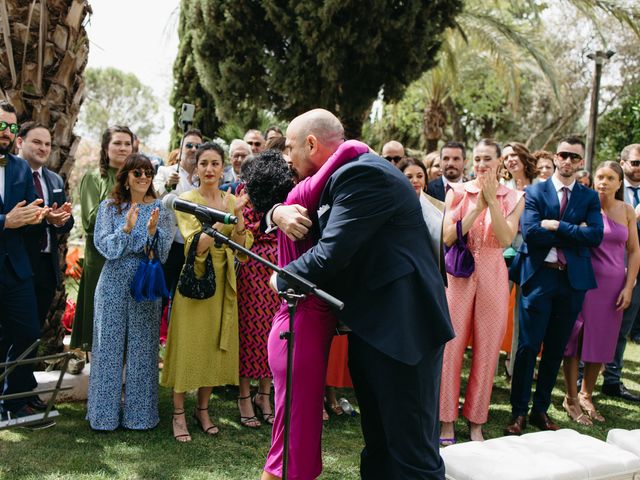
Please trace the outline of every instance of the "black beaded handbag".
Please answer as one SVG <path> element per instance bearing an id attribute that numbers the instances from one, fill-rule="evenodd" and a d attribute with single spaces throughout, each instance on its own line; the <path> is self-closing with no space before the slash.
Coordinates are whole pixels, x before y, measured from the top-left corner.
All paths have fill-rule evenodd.
<path id="1" fill-rule="evenodd" d="M 216 280 L 210 251 L 208 252 L 205 262 L 205 273 L 201 278 L 197 278 L 195 272 L 195 262 L 197 245 L 201 234 L 201 232 L 195 235 L 192 241 L 180 275 L 177 287 L 179 292 L 185 297 L 196 299 L 204 299 L 212 297 L 215 293 L 216 289 Z"/>

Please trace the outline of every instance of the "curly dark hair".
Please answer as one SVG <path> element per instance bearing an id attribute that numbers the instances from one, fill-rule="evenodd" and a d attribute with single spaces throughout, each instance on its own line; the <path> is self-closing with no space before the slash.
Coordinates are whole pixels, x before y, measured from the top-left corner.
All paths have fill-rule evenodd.
<path id="1" fill-rule="evenodd" d="M 276 150 L 266 150 L 246 160 L 241 167 L 241 176 L 245 184 L 248 196 L 255 210 L 260 213 L 266 213 L 273 205 L 283 202 L 294 186 L 293 175 L 281 152 Z"/>
<path id="2" fill-rule="evenodd" d="M 151 161 L 146 155 L 139 153 L 133 153 L 126 158 L 123 165 L 118 171 L 116 175 L 116 182 L 110 196 L 113 205 L 117 210 L 121 214 L 124 205 L 131 203 L 131 195 L 130 191 L 127 187 L 127 182 L 129 171 L 139 169 L 155 171 Z M 151 182 L 145 195 L 157 198 L 157 195 L 153 186 L 153 182 Z"/>
<path id="3" fill-rule="evenodd" d="M 526 178 L 531 182 L 538 176 L 537 159 L 529 150 L 525 145 L 517 142 L 509 142 L 504 145 L 502 150 L 504 151 L 507 147 L 511 147 L 518 156 L 523 165 Z M 512 176 L 505 167 L 504 169 L 503 174 L 505 180 L 510 180 Z"/>
<path id="4" fill-rule="evenodd" d="M 99 164 L 100 173 L 101 177 L 106 178 L 108 173 L 109 168 L 108 147 L 114 133 L 124 133 L 130 136 L 132 147 L 134 142 L 134 133 L 126 126 L 116 125 L 106 129 L 103 133 L 101 141 L 101 146 Z"/>

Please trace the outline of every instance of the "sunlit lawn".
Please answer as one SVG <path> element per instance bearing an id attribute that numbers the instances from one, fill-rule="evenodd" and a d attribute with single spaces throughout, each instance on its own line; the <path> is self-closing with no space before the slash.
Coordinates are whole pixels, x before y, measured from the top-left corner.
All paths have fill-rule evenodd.
<path id="1" fill-rule="evenodd" d="M 258 478 L 269 446 L 270 428 L 263 427 L 255 431 L 240 426 L 235 402 L 236 390 L 231 389 L 217 389 L 211 402 L 213 415 L 221 427 L 220 436 L 209 438 L 199 431 L 192 420 L 190 424 L 193 441 L 188 444 L 177 444 L 170 435 L 171 415 L 170 393 L 161 388 L 160 408 L 161 422 L 158 428 L 149 432 L 136 432 L 120 430 L 112 433 L 96 433 L 91 431 L 84 419 L 85 404 L 62 404 L 58 406 L 61 414 L 55 427 L 39 431 L 20 429 L 0 432 L 0 479 L 11 479 L 254 479 Z M 358 417 L 332 417 L 324 429 L 323 446 L 324 472 L 321 479 L 358 479 L 358 458 L 362 443 Z M 555 390 L 550 415 L 563 426 L 604 439 L 609 428 L 640 428 L 640 405 L 623 402 L 596 395 L 595 399 L 607 421 L 604 425 L 582 427 L 572 423 L 562 409 L 562 381 L 561 377 Z M 488 438 L 499 437 L 509 417 L 508 383 L 501 374 L 496 379 L 489 422 L 484 430 Z M 625 385 L 636 392 L 640 391 L 640 345 L 629 344 L 624 373 Z M 459 441 L 468 441 L 468 432 L 464 420 L 460 419 L 456 427 Z M 353 398 L 352 391 L 344 390 L 338 394 Z"/>

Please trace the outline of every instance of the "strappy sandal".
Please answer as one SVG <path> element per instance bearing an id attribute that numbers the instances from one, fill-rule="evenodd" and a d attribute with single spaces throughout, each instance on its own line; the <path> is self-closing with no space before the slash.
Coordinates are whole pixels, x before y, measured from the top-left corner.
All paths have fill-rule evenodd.
<path id="1" fill-rule="evenodd" d="M 344 414 L 344 410 L 342 408 L 339 404 L 340 403 L 330 403 L 332 404 L 328 404 L 330 409 L 336 416 L 340 416 Z"/>
<path id="2" fill-rule="evenodd" d="M 255 414 L 252 416 L 243 416 L 240 413 L 240 421 L 241 425 L 245 427 L 254 429 L 258 428 L 262 425 L 259 420 Z M 242 397 L 238 397 L 237 400 L 238 409 L 240 412 L 240 401 L 243 400 L 251 399 L 250 395 Z M 253 407 L 253 401 L 250 401 L 250 403 Z"/>
<path id="3" fill-rule="evenodd" d="M 270 393 L 266 393 L 258 391 L 252 399 L 252 403 L 255 411 L 257 413 L 259 412 L 262 418 L 263 422 L 264 422 L 270 425 L 273 425 L 275 417 L 273 412 L 269 413 L 265 413 L 262 407 L 261 407 L 256 403 L 256 399 L 259 395 L 268 397 L 268 401 L 270 404 Z"/>
<path id="4" fill-rule="evenodd" d="M 205 428 L 197 413 L 199 411 L 208 411 L 208 407 L 200 408 L 196 406 L 194 410 L 193 417 L 196 421 L 204 433 L 210 436 L 216 436 L 219 432 L 219 428 L 213 424 L 209 427 L 205 429 Z"/>
<path id="5" fill-rule="evenodd" d="M 565 396 L 562 406 L 572 420 L 580 425 L 591 426 L 592 423 L 588 416 L 582 411 L 582 406 L 577 402 L 578 398 L 574 397 Z M 579 410 L 580 413 L 577 413 L 576 410 Z"/>
<path id="6" fill-rule="evenodd" d="M 445 447 L 453 445 L 456 443 L 456 439 L 455 437 L 451 438 L 446 438 L 440 437 L 439 439 L 439 443 L 441 447 Z"/>
<path id="7" fill-rule="evenodd" d="M 595 407 L 592 400 L 592 395 L 583 392 L 579 392 L 578 396 L 578 400 L 579 404 L 582 409 L 588 416 L 592 420 L 599 422 L 605 422 L 605 419 L 599 412 Z"/>
<path id="8" fill-rule="evenodd" d="M 176 434 L 176 426 L 175 422 L 177 417 L 185 414 L 185 410 L 183 409 L 181 410 L 174 410 L 172 414 L 173 419 L 172 423 L 172 427 L 173 431 L 172 432 L 175 440 L 180 443 L 186 443 L 191 441 L 192 439 L 187 429 L 187 433 L 183 434 Z M 185 431 L 186 429 L 186 417 L 185 419 Z"/>

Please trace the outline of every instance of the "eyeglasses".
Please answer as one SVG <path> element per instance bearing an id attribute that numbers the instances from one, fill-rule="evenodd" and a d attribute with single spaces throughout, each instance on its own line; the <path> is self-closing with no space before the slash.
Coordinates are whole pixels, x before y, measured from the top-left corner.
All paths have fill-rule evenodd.
<path id="1" fill-rule="evenodd" d="M 398 163 L 404 157 L 400 156 L 385 156 L 384 158 L 388 161 L 395 163 Z"/>
<path id="2" fill-rule="evenodd" d="M 244 159 L 248 157 L 248 154 L 242 153 L 233 153 L 235 154 L 231 155 L 231 158 L 236 159 Z"/>
<path id="3" fill-rule="evenodd" d="M 136 170 L 132 170 L 132 172 L 135 178 L 141 178 L 143 174 L 147 178 L 152 178 L 155 176 L 155 172 L 151 169 L 134 169 Z"/>
<path id="4" fill-rule="evenodd" d="M 11 124 L 4 121 L 0 121 L 0 131 L 4 131 L 8 128 L 11 134 L 17 134 L 20 128 L 20 125 L 16 123 L 11 123 Z"/>
<path id="5" fill-rule="evenodd" d="M 632 166 L 633 167 L 640 167 L 640 160 L 631 160 L 626 162 Z"/>
<path id="6" fill-rule="evenodd" d="M 254 146 L 259 147 L 262 145 L 262 142 L 256 141 L 247 141 L 246 143 L 250 145 L 250 146 Z"/>
<path id="7" fill-rule="evenodd" d="M 569 158 L 570 158 L 573 163 L 577 163 L 584 158 L 580 155 L 576 153 L 572 152 L 567 152 L 563 151 L 561 152 L 557 152 L 556 155 L 558 155 L 561 159 L 565 160 Z"/>
<path id="8" fill-rule="evenodd" d="M 193 143 L 189 142 L 185 144 L 185 147 L 188 149 L 195 149 L 199 148 L 202 144 L 203 143 Z"/>

